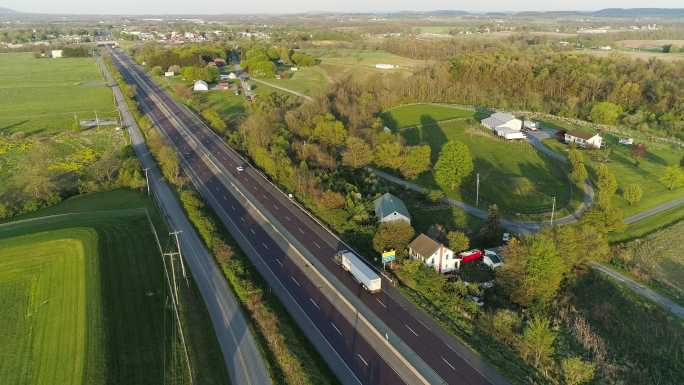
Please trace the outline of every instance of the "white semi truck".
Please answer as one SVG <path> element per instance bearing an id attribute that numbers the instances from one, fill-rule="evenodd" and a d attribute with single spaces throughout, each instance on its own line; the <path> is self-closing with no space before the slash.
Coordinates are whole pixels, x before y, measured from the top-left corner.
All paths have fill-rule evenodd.
<path id="1" fill-rule="evenodd" d="M 367 264 L 362 261 L 353 253 L 347 250 L 341 250 L 335 256 L 335 260 L 341 265 L 343 269 L 351 273 L 354 278 L 362 285 L 364 289 L 372 293 L 380 292 L 381 288 L 381 277 L 372 270 Z"/>

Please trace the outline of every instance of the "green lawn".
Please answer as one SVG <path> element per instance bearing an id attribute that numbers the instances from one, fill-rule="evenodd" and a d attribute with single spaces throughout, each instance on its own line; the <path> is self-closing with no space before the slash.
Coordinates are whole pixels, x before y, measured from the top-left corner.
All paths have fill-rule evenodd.
<path id="1" fill-rule="evenodd" d="M 312 66 L 310 67 L 300 67 L 297 72 L 292 73 L 292 77 L 285 79 L 264 79 L 268 82 L 283 87 L 308 95 L 315 95 L 324 91 L 330 84 L 326 72 L 318 66 Z"/>
<path id="2" fill-rule="evenodd" d="M 146 211 L 162 236 L 163 247 L 170 247 L 173 243 L 165 236 L 167 229 L 151 202 L 142 195 L 131 191 L 117 191 L 83 196 L 23 218 L 27 220 L 0 225 L 0 303 L 3 307 L 0 319 L 0 384 L 131 384 L 190 383 L 184 365 L 184 355 L 174 331 L 174 318 L 168 303 L 162 262 Z M 193 370 L 210 384 L 227 383 L 227 377 L 215 339 L 202 339 L 200 335 L 213 334 L 202 302 L 185 301 L 188 311 L 199 314 L 191 342 L 192 362 L 198 358 Z"/>
<path id="3" fill-rule="evenodd" d="M 398 74 L 404 78 L 420 68 L 425 66 L 426 62 L 424 61 L 407 58 L 379 50 L 371 50 L 340 48 L 317 48 L 313 49 L 305 49 L 306 53 L 310 54 L 320 59 L 320 63 L 316 66 L 325 73 L 326 78 L 332 81 L 338 80 L 348 75 L 352 74 L 360 79 L 364 79 L 372 75 L 383 74 L 387 75 Z M 395 69 L 383 70 L 375 68 L 375 64 L 392 64 L 399 67 Z"/>
<path id="4" fill-rule="evenodd" d="M 419 125 L 429 125 L 440 121 L 452 119 L 467 118 L 474 118 L 474 112 L 447 105 L 433 104 L 412 104 L 408 105 L 403 105 L 389 110 L 380 115 L 385 125 L 393 129 Z"/>
<path id="5" fill-rule="evenodd" d="M 684 206 L 680 206 L 643 219 L 628 225 L 624 231 L 617 233 L 611 233 L 610 238 L 610 242 L 622 242 L 639 238 L 669 226 L 677 222 L 684 220 Z"/>
<path id="6" fill-rule="evenodd" d="M 473 119 L 475 112 L 456 109 L 444 106 L 425 105 L 421 112 L 421 105 L 411 105 L 404 108 L 395 108 L 385 115 L 385 119 L 393 121 L 397 127 L 410 126 L 399 131 L 409 145 L 414 145 L 424 143 L 430 145 L 433 164 L 437 160 L 442 144 L 454 139 L 464 142 L 469 148 L 473 156 L 475 172 L 464 181 L 459 191 L 446 192 L 450 197 L 474 204 L 476 199 L 476 173 L 480 173 L 480 208 L 495 203 L 508 214 L 536 214 L 550 212 L 552 208 L 552 198 L 556 196 L 558 215 L 567 214 L 582 200 L 582 192 L 567 179 L 567 165 L 541 154 L 527 142 L 507 142 L 493 135 Z M 432 173 L 424 173 L 417 179 L 418 183 L 430 188 L 437 189 Z M 461 118 L 440 123 L 440 119 Z M 413 126 L 417 120 L 422 126 Z"/>
<path id="7" fill-rule="evenodd" d="M 93 58 L 35 59 L 31 53 L 14 53 L 12 54 L 0 54 L 0 133 L 12 133 L 20 131 L 27 133 L 59 131 L 73 126 L 75 114 L 78 119 L 94 119 L 96 110 L 99 117 L 113 117 L 118 116 L 115 110 L 111 90 L 106 87 Z"/>
<path id="8" fill-rule="evenodd" d="M 604 140 L 610 153 L 608 164 L 609 169 L 615 174 L 618 184 L 617 194 L 613 198 L 613 203 L 619 208 L 623 209 L 627 217 L 659 205 L 684 196 L 684 187 L 670 191 L 659 181 L 667 165 L 678 164 L 684 155 L 684 149 L 675 145 L 667 143 L 652 141 L 646 135 L 633 131 L 629 136 L 635 139 L 635 143 L 644 143 L 647 148 L 647 153 L 637 166 L 631 154 L 632 147 L 618 144 L 619 136 L 612 133 L 603 133 Z M 631 207 L 622 196 L 622 191 L 631 184 L 637 184 L 643 189 L 643 197 L 641 201 Z M 585 161 L 591 167 L 597 165 L 600 160 L 598 154 L 605 153 L 605 149 L 599 151 L 583 151 L 585 155 Z M 560 153 L 567 154 L 568 146 L 554 139 L 549 139 L 544 142 L 547 146 Z"/>

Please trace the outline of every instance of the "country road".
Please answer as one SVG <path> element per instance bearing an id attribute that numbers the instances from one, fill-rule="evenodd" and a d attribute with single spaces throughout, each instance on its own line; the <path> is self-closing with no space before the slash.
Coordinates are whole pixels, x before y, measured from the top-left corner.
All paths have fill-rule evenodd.
<path id="1" fill-rule="evenodd" d="M 175 194 L 165 181 L 145 143 L 144 138 L 126 103 L 125 98 L 102 60 L 98 58 L 101 70 L 111 87 L 125 126 L 128 130 L 132 145 L 144 169 L 147 169 L 151 191 L 171 227 L 182 232 L 180 236 L 181 248 L 185 260 L 198 287 L 211 318 L 213 327 L 223 354 L 224 361 L 232 384 L 261 385 L 268 385 L 272 383 L 268 370 L 254 338 L 249 328 L 247 321 L 224 276 L 217 266 L 211 253 L 207 250 L 193 226 L 189 221 Z"/>
<path id="2" fill-rule="evenodd" d="M 590 265 L 595 269 L 608 276 L 641 296 L 650 300 L 673 313 L 681 319 L 684 320 L 684 307 L 683 307 L 662 295 L 626 276 L 618 272 L 603 265 L 594 262 Z"/>
<path id="3" fill-rule="evenodd" d="M 250 78 L 250 80 L 254 81 L 254 82 L 263 84 L 265 85 L 282 91 L 288 93 L 298 96 L 305 99 L 309 101 L 313 100 L 311 97 L 300 92 L 280 86 L 269 82 L 254 78 Z"/>

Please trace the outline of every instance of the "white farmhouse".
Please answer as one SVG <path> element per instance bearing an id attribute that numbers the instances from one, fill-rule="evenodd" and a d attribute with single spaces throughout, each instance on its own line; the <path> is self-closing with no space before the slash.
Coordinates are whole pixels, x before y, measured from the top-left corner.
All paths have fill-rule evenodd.
<path id="1" fill-rule="evenodd" d="M 411 220 L 408 210 L 403 202 L 397 197 L 391 194 L 386 193 L 374 201 L 375 213 L 379 222 L 388 222 L 398 220 L 402 220 L 410 224 Z"/>
<path id="2" fill-rule="evenodd" d="M 375 64 L 375 68 L 385 70 L 392 69 L 396 68 L 396 66 L 392 64 L 378 63 L 379 64 Z"/>
<path id="3" fill-rule="evenodd" d="M 565 133 L 564 138 L 565 142 L 569 144 L 571 143 L 575 143 L 579 146 L 585 148 L 601 148 L 602 144 L 602 137 L 598 134 L 593 134 L 578 130 L 573 130 Z"/>
<path id="4" fill-rule="evenodd" d="M 504 127 L 519 131 L 522 129 L 522 122 L 520 119 L 516 119 L 513 115 L 509 113 L 504 113 L 498 112 L 493 114 L 489 117 L 480 121 L 484 126 L 492 130 L 494 130 L 499 127 Z"/>
<path id="5" fill-rule="evenodd" d="M 193 91 L 208 91 L 209 89 L 208 85 L 205 81 L 201 80 L 196 80 L 193 86 Z"/>
<path id="6" fill-rule="evenodd" d="M 54 58 L 62 58 L 63 56 L 63 50 L 51 50 L 51 57 Z"/>
<path id="7" fill-rule="evenodd" d="M 454 271 L 458 269 L 460 260 L 457 259 L 455 253 L 443 245 L 424 234 L 421 234 L 409 244 L 409 254 L 412 259 L 421 260 L 425 265 L 433 267 L 438 273 L 446 273 Z"/>

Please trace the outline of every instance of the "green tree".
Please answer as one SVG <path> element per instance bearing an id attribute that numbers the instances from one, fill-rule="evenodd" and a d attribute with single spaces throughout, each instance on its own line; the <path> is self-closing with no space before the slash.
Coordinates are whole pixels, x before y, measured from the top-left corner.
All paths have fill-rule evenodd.
<path id="1" fill-rule="evenodd" d="M 11 215 L 12 214 L 9 208 L 4 203 L 0 202 L 0 220 L 3 220 L 9 218 Z"/>
<path id="2" fill-rule="evenodd" d="M 373 238 L 373 249 L 379 253 L 392 249 L 396 250 L 399 253 L 403 253 L 407 246 L 416 233 L 411 225 L 404 221 L 398 220 L 399 221 L 382 222 L 379 227 Z"/>
<path id="3" fill-rule="evenodd" d="M 609 208 L 611 200 L 616 191 L 618 186 L 616 178 L 608 168 L 607 164 L 599 164 L 596 169 L 598 180 L 597 185 L 598 189 L 597 198 L 597 202 L 600 208 L 605 209 Z"/>
<path id="4" fill-rule="evenodd" d="M 492 321 L 492 326 L 494 331 L 499 338 L 512 346 L 517 340 L 516 330 L 520 329 L 521 319 L 517 312 L 507 309 L 498 309 L 494 315 Z"/>
<path id="5" fill-rule="evenodd" d="M 314 120 L 314 127 L 313 134 L 316 139 L 323 144 L 333 147 L 339 146 L 346 142 L 347 132 L 342 122 L 336 119 L 330 114 L 325 115 L 317 116 Z"/>
<path id="6" fill-rule="evenodd" d="M 521 347 L 521 354 L 536 367 L 540 367 L 546 363 L 551 357 L 555 351 L 554 344 L 556 338 L 556 334 L 551 328 L 550 321 L 544 316 L 536 316 L 530 320 L 524 331 Z"/>
<path id="7" fill-rule="evenodd" d="M 588 176 L 588 173 L 584 164 L 582 163 L 578 163 L 577 165 L 573 166 L 573 169 L 570 175 L 571 180 L 576 183 L 581 183 L 585 181 Z"/>
<path id="8" fill-rule="evenodd" d="M 483 241 L 487 243 L 495 243 L 500 242 L 502 237 L 503 233 L 501 226 L 499 211 L 497 204 L 493 204 L 488 207 L 488 213 L 487 220 L 485 224 L 480 231 L 480 235 Z"/>
<path id="9" fill-rule="evenodd" d="M 596 365 L 593 363 L 584 361 L 579 357 L 571 357 L 563 359 L 561 366 L 564 381 L 566 385 L 581 385 L 589 382 L 595 377 Z"/>
<path id="10" fill-rule="evenodd" d="M 461 183 L 463 179 L 469 175 L 473 171 L 474 167 L 470 151 L 464 143 L 453 140 L 445 144 L 441 149 L 438 160 L 435 166 L 434 173 L 436 182 L 444 189 L 455 191 Z"/>
<path id="11" fill-rule="evenodd" d="M 357 168 L 364 167 L 372 161 L 373 155 L 370 145 L 366 143 L 363 139 L 351 136 L 346 140 L 346 147 L 342 154 L 342 158 L 343 164 L 353 168 Z"/>
<path id="12" fill-rule="evenodd" d="M 400 171 L 404 177 L 412 180 L 422 173 L 428 170 L 430 165 L 430 156 L 431 150 L 428 145 L 423 145 L 419 146 L 405 147 L 400 168 Z"/>
<path id="13" fill-rule="evenodd" d="M 622 108 L 615 104 L 608 102 L 599 102 L 594 105 L 590 113 L 590 117 L 593 122 L 601 124 L 613 125 L 616 123 L 619 116 L 622 112 Z"/>
<path id="14" fill-rule="evenodd" d="M 639 184 L 629 184 L 625 189 L 623 193 L 624 199 L 631 205 L 638 203 L 642 198 L 643 194 L 643 190 Z"/>
<path id="15" fill-rule="evenodd" d="M 448 244 L 453 251 L 458 252 L 468 249 L 470 245 L 470 240 L 466 234 L 460 231 L 451 231 L 447 234 Z"/>
<path id="16" fill-rule="evenodd" d="M 672 189 L 678 188 L 684 185 L 684 170 L 681 168 L 674 165 L 669 165 L 665 170 L 663 175 L 659 180 L 670 190 L 674 190 Z"/>
<path id="17" fill-rule="evenodd" d="M 224 134 L 227 128 L 226 124 L 214 108 L 208 108 L 201 112 L 202 117 L 205 119 L 214 130 L 221 134 Z"/>
<path id="18" fill-rule="evenodd" d="M 396 170 L 400 168 L 402 163 L 401 153 L 402 149 L 400 143 L 382 143 L 376 147 L 375 152 L 375 162 L 378 166 L 392 169 Z"/>

